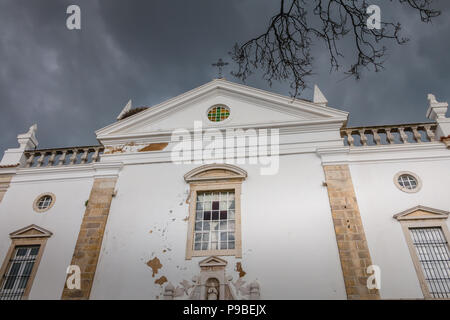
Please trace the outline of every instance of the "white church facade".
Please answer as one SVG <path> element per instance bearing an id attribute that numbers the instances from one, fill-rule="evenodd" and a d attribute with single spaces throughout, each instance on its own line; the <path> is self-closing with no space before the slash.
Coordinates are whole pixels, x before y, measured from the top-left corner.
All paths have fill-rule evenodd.
<path id="1" fill-rule="evenodd" d="M 6 150 L 0 164 L 0 299 L 244 299 L 450 299 L 449 219 L 450 203 L 450 118 L 446 116 L 448 105 L 430 95 L 426 123 L 354 128 L 347 127 L 348 113 L 331 107 L 317 87 L 312 101 L 297 100 L 220 79 L 216 80 L 155 106 L 135 109 L 127 105 L 116 122 L 95 132 L 99 145 L 39 150 L 35 125 L 18 137 L 19 147 Z"/>

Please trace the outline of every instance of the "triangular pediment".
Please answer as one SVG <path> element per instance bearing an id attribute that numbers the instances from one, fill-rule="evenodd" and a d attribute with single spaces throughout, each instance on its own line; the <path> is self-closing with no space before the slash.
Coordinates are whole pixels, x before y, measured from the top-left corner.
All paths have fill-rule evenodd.
<path id="1" fill-rule="evenodd" d="M 414 220 L 435 219 L 447 219 L 449 215 L 449 212 L 437 209 L 435 209 L 423 206 L 416 206 L 416 207 L 409 209 L 395 215 L 394 214 L 394 218 L 400 221 L 405 220 Z"/>
<path id="2" fill-rule="evenodd" d="M 26 227 L 20 229 L 11 233 L 10 234 L 10 238 L 14 239 L 19 238 L 37 238 L 50 237 L 52 234 L 52 232 L 40 227 L 33 224 Z"/>
<path id="3" fill-rule="evenodd" d="M 220 258 L 216 256 L 211 256 L 199 262 L 199 266 L 202 267 L 224 267 L 227 265 L 227 261 Z"/>
<path id="4" fill-rule="evenodd" d="M 290 124 L 297 125 L 335 121 L 345 122 L 349 113 L 305 100 L 294 99 L 227 81 L 223 79 L 217 79 L 181 95 L 126 118 L 97 131 L 97 139 L 102 140 L 136 137 L 152 134 L 164 135 L 181 128 L 191 130 L 194 126 L 194 121 L 202 121 L 204 128 L 255 128 L 278 124 L 285 126 Z M 230 110 L 229 120 L 218 123 L 209 122 L 207 118 L 207 109 L 218 104 L 226 105 Z"/>

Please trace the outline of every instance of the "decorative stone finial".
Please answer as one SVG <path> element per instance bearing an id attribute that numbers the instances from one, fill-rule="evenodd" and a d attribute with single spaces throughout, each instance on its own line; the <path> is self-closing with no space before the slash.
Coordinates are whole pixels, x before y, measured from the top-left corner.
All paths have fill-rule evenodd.
<path id="1" fill-rule="evenodd" d="M 317 104 L 325 106 L 328 104 L 328 100 L 326 98 L 320 90 L 318 86 L 316 85 L 314 85 L 314 91 L 313 102 Z"/>
<path id="2" fill-rule="evenodd" d="M 428 94 L 429 106 L 428 110 L 427 111 L 427 118 L 431 119 L 432 120 L 436 120 L 441 118 L 445 118 L 446 113 L 448 108 L 448 103 L 446 102 L 438 102 L 433 94 Z"/>
<path id="3" fill-rule="evenodd" d="M 34 135 L 35 135 L 35 134 L 37 130 L 37 124 L 32 124 L 34 125 L 30 126 L 29 131 L 28 130 L 27 134 Z"/>
<path id="4" fill-rule="evenodd" d="M 120 113 L 117 118 L 117 120 L 121 120 L 121 119 L 125 113 L 126 114 L 129 110 L 130 111 L 132 107 L 132 101 L 131 98 L 125 106 Z"/>
<path id="5" fill-rule="evenodd" d="M 436 139 L 438 139 L 450 137 L 450 118 L 447 118 L 446 115 L 448 108 L 448 102 L 438 102 L 433 94 L 428 94 L 429 106 L 426 115 L 428 119 L 436 121 L 437 125 L 436 134 Z"/>
<path id="6" fill-rule="evenodd" d="M 436 99 L 435 95 L 431 94 L 428 94 L 427 98 L 429 101 L 430 105 L 434 103 L 438 103 Z"/>
<path id="7" fill-rule="evenodd" d="M 26 133 L 17 135 L 18 142 L 20 146 L 19 148 L 24 150 L 28 150 L 36 148 L 38 146 L 38 142 L 36 136 L 37 128 L 37 124 L 33 124 Z"/>
<path id="8" fill-rule="evenodd" d="M 26 133 L 20 134 L 17 137 L 19 145 L 19 148 L 13 148 L 6 150 L 0 162 L 0 166 L 8 166 L 23 165 L 26 158 L 23 151 L 35 149 L 39 145 L 36 136 L 37 124 L 33 124 Z"/>

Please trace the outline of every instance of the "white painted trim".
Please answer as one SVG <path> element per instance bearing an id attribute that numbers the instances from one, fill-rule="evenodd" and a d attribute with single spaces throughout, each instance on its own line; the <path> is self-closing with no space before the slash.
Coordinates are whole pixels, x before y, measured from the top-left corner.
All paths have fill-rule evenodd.
<path id="1" fill-rule="evenodd" d="M 297 100 L 265 91 L 252 88 L 234 83 L 221 79 L 216 79 L 204 85 L 152 107 L 147 110 L 100 129 L 95 132 L 99 140 L 106 137 L 114 132 L 120 131 L 146 122 L 150 119 L 157 117 L 157 115 L 177 108 L 181 104 L 188 103 L 193 100 L 206 95 L 213 91 L 220 91 L 236 93 L 244 97 L 256 98 L 256 99 L 274 104 L 274 107 L 282 111 L 290 110 L 294 111 L 301 111 L 316 115 L 325 118 L 342 118 L 345 122 L 348 117 L 348 112 L 343 111 L 301 100 Z"/>
<path id="2" fill-rule="evenodd" d="M 99 162 L 93 163 L 86 165 L 56 166 L 52 167 L 32 168 L 18 168 L 15 174 L 11 180 L 10 185 L 19 183 L 38 182 L 42 182 L 58 180 L 63 181 L 75 179 L 77 180 L 81 179 L 98 178 L 114 178 L 118 176 L 123 166 L 123 162 L 105 162 L 107 163 Z"/>

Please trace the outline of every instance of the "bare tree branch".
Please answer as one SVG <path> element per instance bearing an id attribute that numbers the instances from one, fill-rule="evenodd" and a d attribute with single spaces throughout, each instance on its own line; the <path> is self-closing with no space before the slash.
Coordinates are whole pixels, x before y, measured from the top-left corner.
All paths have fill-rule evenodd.
<path id="1" fill-rule="evenodd" d="M 240 45 L 236 44 L 230 53 L 233 59 L 238 65 L 238 70 L 231 74 L 244 81 L 257 69 L 263 70 L 263 77 L 272 85 L 273 80 L 290 80 L 290 86 L 295 91 L 291 94 L 296 97 L 300 90 L 306 87 L 305 78 L 313 73 L 313 58 L 310 53 L 311 47 L 316 40 L 325 43 L 330 60 L 331 71 L 338 71 L 341 66 L 340 62 L 344 56 L 337 43 L 345 37 L 351 38 L 354 48 L 354 62 L 347 66 L 345 73 L 359 79 L 363 68 L 379 71 L 383 66 L 386 47 L 381 44 L 382 40 L 389 40 L 400 45 L 405 43 L 409 40 L 400 36 L 401 27 L 399 22 L 382 20 L 380 29 L 367 29 L 367 20 L 369 16 L 366 12 L 369 5 L 366 0 L 281 0 L 279 13 L 273 16 L 266 31 L 260 35 Z M 397 1 L 401 4 L 413 9 L 419 13 L 421 21 L 428 23 L 434 18 L 440 15 L 440 11 L 433 9 L 432 4 L 433 0 L 390 0 Z"/>

